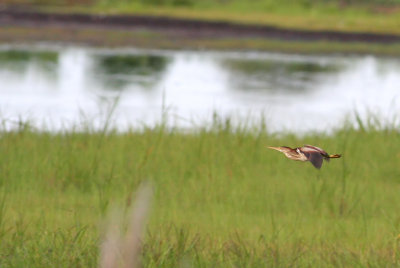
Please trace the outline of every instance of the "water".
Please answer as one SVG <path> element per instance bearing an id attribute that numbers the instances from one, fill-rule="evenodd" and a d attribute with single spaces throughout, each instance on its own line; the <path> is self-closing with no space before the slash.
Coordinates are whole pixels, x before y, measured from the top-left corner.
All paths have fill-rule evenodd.
<path id="1" fill-rule="evenodd" d="M 382 124 L 395 122 L 400 110 L 400 58 L 381 58 L 373 56 L 312 56 L 254 52 L 153 51 L 129 49 L 106 50 L 83 47 L 59 47 L 55 46 L 17 47 L 2 46 L 0 50 L 0 116 L 8 128 L 20 120 L 31 120 L 37 127 L 55 130 L 76 127 L 89 123 L 94 127 L 101 127 L 113 109 L 111 124 L 121 130 L 133 127 L 151 126 L 159 122 L 163 116 L 168 119 L 169 125 L 190 128 L 208 124 L 212 119 L 214 111 L 222 118 L 229 117 L 237 123 L 259 122 L 263 117 L 270 132 L 291 131 L 295 132 L 318 131 L 328 131 L 341 125 L 345 119 L 356 112 L 365 119 L 370 114 L 377 115 Z"/>

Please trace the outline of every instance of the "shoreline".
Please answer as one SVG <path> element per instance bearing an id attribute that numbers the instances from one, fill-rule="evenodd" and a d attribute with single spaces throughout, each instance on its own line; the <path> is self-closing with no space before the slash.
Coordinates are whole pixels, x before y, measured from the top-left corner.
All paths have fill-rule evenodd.
<path id="1" fill-rule="evenodd" d="M 27 11 L 20 11 L 4 10 L 0 12 L 0 26 L 27 26 L 25 25 L 45 26 L 82 27 L 133 30 L 139 29 L 153 31 L 172 31 L 187 37 L 200 37 L 219 38 L 226 37 L 244 38 L 248 37 L 294 41 L 325 41 L 348 42 L 364 42 L 390 44 L 396 43 L 400 43 L 400 35 L 391 34 L 360 32 L 345 32 L 329 30 L 325 31 L 292 29 L 266 25 L 248 24 L 242 24 L 230 22 L 216 21 L 208 21 L 193 19 L 174 18 L 165 16 L 161 17 L 138 15 L 97 15 L 81 13 L 75 13 L 67 14 Z"/>
<path id="2" fill-rule="evenodd" d="M 400 35 L 359 32 L 320 31 L 289 29 L 263 25 L 254 25 L 217 21 L 207 21 L 191 19 L 181 19 L 170 17 L 161 17 L 137 15 L 97 15 L 82 13 L 66 14 L 2 9 L 0 13 L 0 43 L 23 43 L 52 42 L 64 44 L 73 44 L 103 47 L 122 47 L 127 46 L 152 49 L 193 49 L 238 50 L 253 50 L 292 53 L 321 54 L 341 53 L 346 54 L 367 54 L 400 55 Z"/>

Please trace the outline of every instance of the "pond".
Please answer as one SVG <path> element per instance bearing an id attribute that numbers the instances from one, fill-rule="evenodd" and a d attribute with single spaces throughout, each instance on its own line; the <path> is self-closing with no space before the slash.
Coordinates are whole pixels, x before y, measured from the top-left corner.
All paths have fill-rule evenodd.
<path id="1" fill-rule="evenodd" d="M 293 132 L 320 131 L 329 131 L 342 125 L 346 118 L 351 120 L 356 113 L 363 119 L 373 114 L 382 124 L 393 124 L 400 110 L 400 59 L 365 55 L 361 56 L 321 55 L 317 56 L 258 52 L 174 51 L 142 50 L 134 49 L 98 49 L 85 47 L 45 45 L 27 46 L 4 46 L 0 48 L 0 117 L 6 127 L 11 127 L 21 121 L 29 120 L 38 128 L 56 130 L 84 127 L 102 128 L 111 114 L 110 124 L 120 130 L 154 125 L 165 119 L 169 125 L 188 129 L 208 125 L 216 113 L 221 119 L 230 118 L 236 124 L 258 124 L 262 119 L 270 132 L 289 131 Z"/>

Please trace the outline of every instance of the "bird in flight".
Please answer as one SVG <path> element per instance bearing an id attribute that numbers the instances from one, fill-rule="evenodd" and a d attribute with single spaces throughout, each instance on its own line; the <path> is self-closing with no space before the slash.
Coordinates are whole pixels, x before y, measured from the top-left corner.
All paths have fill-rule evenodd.
<path id="1" fill-rule="evenodd" d="M 306 162 L 304 161 L 310 161 L 316 169 L 320 169 L 322 165 L 323 160 L 328 161 L 332 158 L 340 158 L 341 156 L 340 154 L 336 154 L 330 155 L 325 151 L 318 147 L 309 145 L 305 145 L 302 147 L 298 147 L 293 149 L 289 147 L 285 146 L 281 146 L 277 147 L 269 146 L 268 148 L 276 150 L 284 153 L 287 158 L 294 160 Z"/>

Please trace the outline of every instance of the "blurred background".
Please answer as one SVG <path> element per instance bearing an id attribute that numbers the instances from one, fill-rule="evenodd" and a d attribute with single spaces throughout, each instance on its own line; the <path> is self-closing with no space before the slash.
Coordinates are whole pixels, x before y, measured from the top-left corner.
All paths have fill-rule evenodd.
<path id="1" fill-rule="evenodd" d="M 155 187 L 147 226 L 133 222 L 144 241 L 139 260 L 146 267 L 400 267 L 400 142 L 398 117 L 400 109 L 400 0 L 206 0 L 202 1 L 188 0 L 64 0 L 0 0 L 0 189 L 0 267 L 116 267 L 105 262 L 140 250 L 140 244 L 123 250 L 120 242 L 130 218 L 129 214 L 142 181 L 148 180 Z M 296 146 L 311 144 L 343 157 L 330 161 L 317 170 L 309 163 L 292 161 L 265 146 Z M 144 216 L 150 194 L 149 188 L 138 209 Z M 112 218 L 107 235 L 106 217 Z"/>
<path id="2" fill-rule="evenodd" d="M 90 122 L 94 128 L 101 127 L 105 115 L 113 109 L 113 126 L 120 130 L 153 125 L 167 119 L 169 125 L 184 128 L 194 128 L 208 124 L 216 114 L 222 118 L 230 118 L 234 123 L 264 121 L 270 132 L 330 131 L 357 117 L 367 118 L 373 115 L 382 125 L 395 123 L 399 108 L 400 56 L 400 0 L 298 0 L 271 1 L 221 0 L 194 1 L 190 0 L 109 1 L 105 0 L 66 1 L 34 0 L 3 0 L 0 6 L 0 112 L 6 126 L 12 128 L 18 120 L 29 120 L 39 128 L 55 130 L 76 127 Z"/>

